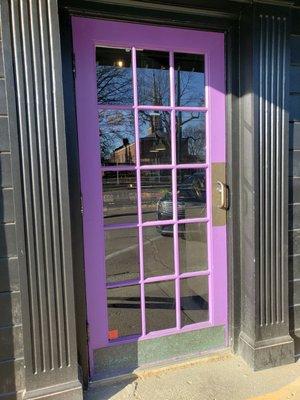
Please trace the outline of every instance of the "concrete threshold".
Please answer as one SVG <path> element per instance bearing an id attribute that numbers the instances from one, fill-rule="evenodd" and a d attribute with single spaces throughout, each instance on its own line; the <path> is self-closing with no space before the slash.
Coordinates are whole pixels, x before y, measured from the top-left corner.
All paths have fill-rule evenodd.
<path id="1" fill-rule="evenodd" d="M 147 377 L 156 375 L 175 370 L 182 368 L 187 368 L 191 366 L 196 365 L 200 363 L 206 363 L 224 360 L 225 359 L 234 356 L 230 349 L 226 348 L 213 353 L 211 351 L 207 352 L 203 352 L 200 357 L 200 355 L 189 355 L 171 359 L 152 364 L 147 365 L 142 367 L 136 368 L 133 372 L 124 374 L 120 374 L 116 376 L 105 378 L 96 375 L 89 385 L 89 389 L 95 389 L 98 387 L 106 385 L 114 385 L 119 383 L 123 381 L 130 381 L 138 379 L 144 379 Z"/>
<path id="2" fill-rule="evenodd" d="M 90 388 L 85 394 L 86 400 L 251 400 L 300 400 L 300 366 L 299 362 L 262 371 L 253 372 L 239 356 L 233 355 L 228 349 L 209 355 L 170 362 L 155 366 L 139 368 L 132 374 L 90 383 Z"/>

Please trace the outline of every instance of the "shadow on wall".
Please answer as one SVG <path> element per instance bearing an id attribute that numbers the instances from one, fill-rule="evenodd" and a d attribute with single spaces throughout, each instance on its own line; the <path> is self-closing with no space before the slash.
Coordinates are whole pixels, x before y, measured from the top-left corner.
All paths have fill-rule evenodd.
<path id="1" fill-rule="evenodd" d="M 14 230 L 14 226 L 12 221 L 13 213 L 12 188 L 6 187 L 6 181 L 4 164 L 10 162 L 10 158 L 1 145 L 0 160 L 0 219 L 0 311 L 0 395 L 7 393 L 11 393 L 10 398 L 17 398 L 12 393 L 16 392 L 16 379 L 20 378 L 16 376 L 15 369 L 17 361 L 15 363 L 16 352 L 14 346 L 18 339 L 20 327 L 14 326 L 15 323 L 16 309 L 14 309 L 18 295 L 18 267 L 17 260 L 13 258 L 6 240 L 14 239 L 11 235 Z"/>
<path id="2" fill-rule="evenodd" d="M 0 397 L 4 399 L 17 399 L 16 392 L 22 388 L 23 384 L 24 369 L 23 362 L 23 344 L 21 320 L 20 290 L 19 285 L 18 262 L 16 255 L 16 243 L 14 203 L 12 183 L 11 162 L 6 96 L 6 92 L 3 61 L 2 54 L 2 32 L 0 32 Z"/>

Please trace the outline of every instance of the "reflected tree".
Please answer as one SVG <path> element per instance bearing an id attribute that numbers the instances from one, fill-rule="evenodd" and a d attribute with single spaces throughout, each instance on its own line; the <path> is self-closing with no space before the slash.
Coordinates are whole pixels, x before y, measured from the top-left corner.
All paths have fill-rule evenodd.
<path id="1" fill-rule="evenodd" d="M 99 115 L 101 157 L 103 161 L 111 159 L 115 151 L 135 142 L 134 125 L 134 117 L 132 111 L 111 110 L 109 111 L 101 111 Z M 122 105 L 133 105 L 132 74 L 132 67 L 122 67 L 107 65 L 97 65 L 97 95 L 99 104 Z M 198 158 L 204 158 L 205 148 L 205 132 L 202 113 L 197 112 L 178 112 L 176 118 L 178 158 L 181 162 L 192 162 Z M 140 104 L 155 105 L 169 105 L 170 90 L 169 79 L 169 71 L 163 66 L 159 68 L 146 68 L 138 68 L 138 92 Z M 139 111 L 140 129 L 145 131 L 140 136 L 152 138 L 153 142 L 165 147 L 169 152 L 171 145 L 171 132 L 170 113 L 155 110 L 151 111 Z M 197 96 L 199 104 L 204 103 L 204 94 L 202 90 L 205 74 L 193 71 L 181 71 L 179 67 L 175 72 L 176 84 L 176 103 L 182 106 L 191 104 Z M 133 164 L 135 155 L 131 150 L 126 156 L 126 163 Z"/>
<path id="2" fill-rule="evenodd" d="M 133 103 L 132 88 L 132 73 L 131 68 L 108 66 L 97 65 L 97 98 L 99 104 L 124 105 L 126 104 L 129 105 Z"/>

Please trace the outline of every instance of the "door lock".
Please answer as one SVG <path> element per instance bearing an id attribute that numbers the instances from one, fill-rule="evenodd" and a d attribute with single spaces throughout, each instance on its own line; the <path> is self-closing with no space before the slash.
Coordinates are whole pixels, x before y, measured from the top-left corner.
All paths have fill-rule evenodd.
<path id="1" fill-rule="evenodd" d="M 218 208 L 225 210 L 228 210 L 229 206 L 228 195 L 228 186 L 224 183 L 218 180 L 217 183 L 217 190 L 220 194 L 220 204 L 219 202 Z"/>

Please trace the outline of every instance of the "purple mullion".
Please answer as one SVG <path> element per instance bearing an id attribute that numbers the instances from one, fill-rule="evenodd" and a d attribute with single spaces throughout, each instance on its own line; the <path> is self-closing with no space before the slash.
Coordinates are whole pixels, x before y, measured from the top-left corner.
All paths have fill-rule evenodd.
<path id="1" fill-rule="evenodd" d="M 193 164 L 177 164 L 176 167 L 178 169 L 206 169 L 210 166 L 209 165 L 208 163 L 197 163 Z"/>
<path id="2" fill-rule="evenodd" d="M 158 331 L 153 331 L 148 333 L 144 336 L 139 338 L 138 341 L 149 339 L 153 339 L 164 336 L 167 336 L 171 334 L 176 334 L 180 333 L 193 331 L 205 328 L 212 326 L 210 322 L 211 321 L 203 321 L 205 322 L 201 322 L 187 325 L 179 329 L 177 328 L 171 328 Z"/>
<path id="3" fill-rule="evenodd" d="M 162 220 L 148 221 L 140 223 L 136 223 L 114 224 L 110 224 L 104 225 L 104 230 L 106 231 L 111 230 L 122 229 L 126 229 L 142 227 L 148 227 L 166 225 L 172 225 L 178 222 L 180 224 L 204 223 L 206 223 L 210 222 L 208 218 L 190 218 L 188 219 L 184 219 L 176 221 L 172 219 L 173 220 Z"/>
<path id="4" fill-rule="evenodd" d="M 162 170 L 160 169 L 166 170 L 170 170 L 174 168 L 175 166 L 171 164 L 160 164 L 162 165 L 156 164 L 152 164 L 154 165 L 148 164 L 150 165 L 144 165 L 140 166 L 140 169 L 143 170 Z"/>
<path id="5" fill-rule="evenodd" d="M 170 169 L 204 169 L 208 168 L 208 164 L 207 163 L 203 164 L 202 163 L 188 164 L 176 164 L 178 165 L 172 163 L 170 164 L 162 164 L 154 165 L 148 164 L 150 165 L 144 165 L 140 166 L 140 169 L 143 170 L 151 170 Z M 172 118 L 172 111 L 171 113 L 171 120 Z"/>
<path id="6" fill-rule="evenodd" d="M 143 222 L 142 225 L 143 226 L 147 226 L 145 227 L 151 226 L 170 225 L 176 223 L 207 223 L 209 219 L 205 218 L 188 218 L 190 219 L 176 220 L 159 220 Z"/>
<path id="7" fill-rule="evenodd" d="M 148 278 L 144 278 L 143 280 L 133 279 L 124 281 L 112 282 L 107 283 L 107 288 L 110 289 L 114 288 L 131 286 L 141 284 L 142 282 L 147 283 L 153 283 L 174 280 L 175 276 L 174 274 L 170 274 L 168 275 L 163 275 L 150 277 Z M 189 277 L 207 275 L 210 273 L 207 271 L 196 271 L 194 272 L 181 274 L 180 276 L 184 278 L 189 278 Z"/>
<path id="8" fill-rule="evenodd" d="M 166 111 L 170 111 L 175 110 L 175 111 L 202 112 L 204 113 L 207 112 L 207 108 L 205 107 L 196 107 L 182 106 L 178 106 L 176 107 L 174 103 L 174 106 L 165 106 L 145 105 L 139 105 L 138 108 L 140 110 L 149 110 Z"/>
<path id="9" fill-rule="evenodd" d="M 107 347 L 112 347 L 117 345 L 130 343 L 137 342 L 141 336 L 138 334 L 134 334 L 132 335 L 124 336 L 117 339 L 111 340 L 108 342 Z"/>
<path id="10" fill-rule="evenodd" d="M 187 106 L 176 106 L 174 107 L 175 111 L 179 111 L 196 112 L 201 112 L 205 113 L 209 110 L 208 109 L 207 107 Z"/>
<path id="11" fill-rule="evenodd" d="M 170 94 L 171 116 L 171 128 L 172 158 L 172 163 L 175 167 L 172 170 L 172 189 L 173 211 L 173 218 L 175 222 L 173 226 L 174 255 L 175 286 L 176 310 L 176 328 L 180 329 L 181 325 L 180 300 L 180 283 L 179 276 L 180 272 L 179 259 L 178 228 L 178 220 L 177 197 L 177 171 L 176 166 L 177 162 L 177 137 L 176 126 L 175 95 L 175 80 L 174 57 L 174 53 L 172 50 L 169 54 L 170 76 Z"/>
<path id="12" fill-rule="evenodd" d="M 213 272 L 212 255 L 213 257 L 212 242 L 212 209 L 211 192 L 212 188 L 211 183 L 211 153 L 212 149 L 211 146 L 210 123 L 210 111 L 209 111 L 211 104 L 209 85 L 210 78 L 209 73 L 209 56 L 206 52 L 205 57 L 205 102 L 208 109 L 206 116 L 205 127 L 206 125 L 206 161 L 209 166 L 206 170 L 206 191 L 207 195 L 206 197 L 207 211 L 206 211 L 208 220 L 207 227 L 207 235 L 208 265 L 208 269 L 210 272 L 208 279 L 209 297 L 209 321 L 213 324 L 213 300 L 214 296 L 213 291 L 213 280 L 212 276 Z"/>
<path id="13" fill-rule="evenodd" d="M 208 270 L 199 271 L 187 272 L 180 274 L 180 278 L 184 279 L 189 278 L 201 276 L 208 276 L 210 275 L 210 271 L 207 269 Z"/>
<path id="14" fill-rule="evenodd" d="M 144 227 L 152 227 L 164 225 L 171 225 L 176 221 L 172 220 L 156 220 L 154 221 L 146 221 L 141 224 Z"/>
<path id="15" fill-rule="evenodd" d="M 178 106 L 173 106 L 175 107 L 169 106 L 145 105 L 137 105 L 138 110 L 148 110 L 167 111 L 171 111 L 175 108 L 175 111 L 199 112 L 203 112 L 203 113 L 207 112 L 208 108 L 206 107 L 200 107 Z M 106 104 L 98 104 L 98 109 L 99 111 L 104 110 L 133 110 L 135 106 L 131 105 L 126 105 Z"/>
<path id="16" fill-rule="evenodd" d="M 171 111 L 173 107 L 169 106 L 151 105 L 138 105 L 138 110 L 142 110 L 147 111 L 147 110 L 152 111 L 150 110 L 159 111 Z"/>
<path id="17" fill-rule="evenodd" d="M 209 221 L 210 220 L 206 217 L 204 218 L 194 218 L 184 219 L 178 220 L 178 223 L 180 224 L 184 224 L 201 223 L 208 223 Z"/>
<path id="18" fill-rule="evenodd" d="M 144 279 L 144 282 L 147 283 L 154 283 L 167 281 L 174 280 L 175 275 L 173 274 L 169 275 L 167 275 L 155 276 Z"/>
<path id="19" fill-rule="evenodd" d="M 142 165 L 138 167 L 134 165 L 129 165 L 107 166 L 102 166 L 101 168 L 103 172 L 107 172 L 128 171 L 135 171 L 139 168 L 141 170 L 159 170 L 163 169 L 166 170 L 170 169 L 170 170 L 175 168 L 178 169 L 207 169 L 209 165 L 207 163 L 203 164 L 196 163 L 194 164 L 183 164 L 173 165 L 173 163 L 171 164 L 156 164 Z"/>
<path id="20" fill-rule="evenodd" d="M 146 335 L 146 326 L 145 303 L 144 273 L 143 250 L 143 243 L 142 220 L 142 205 L 141 182 L 140 159 L 139 130 L 138 113 L 138 101 L 137 78 L 136 55 L 136 48 L 132 46 L 132 65 L 133 87 L 134 109 L 134 126 L 135 130 L 136 152 L 136 169 L 137 177 L 136 175 L 137 183 L 138 223 L 139 237 L 139 249 L 140 271 L 140 286 L 141 308 L 141 313 L 142 335 Z"/>

